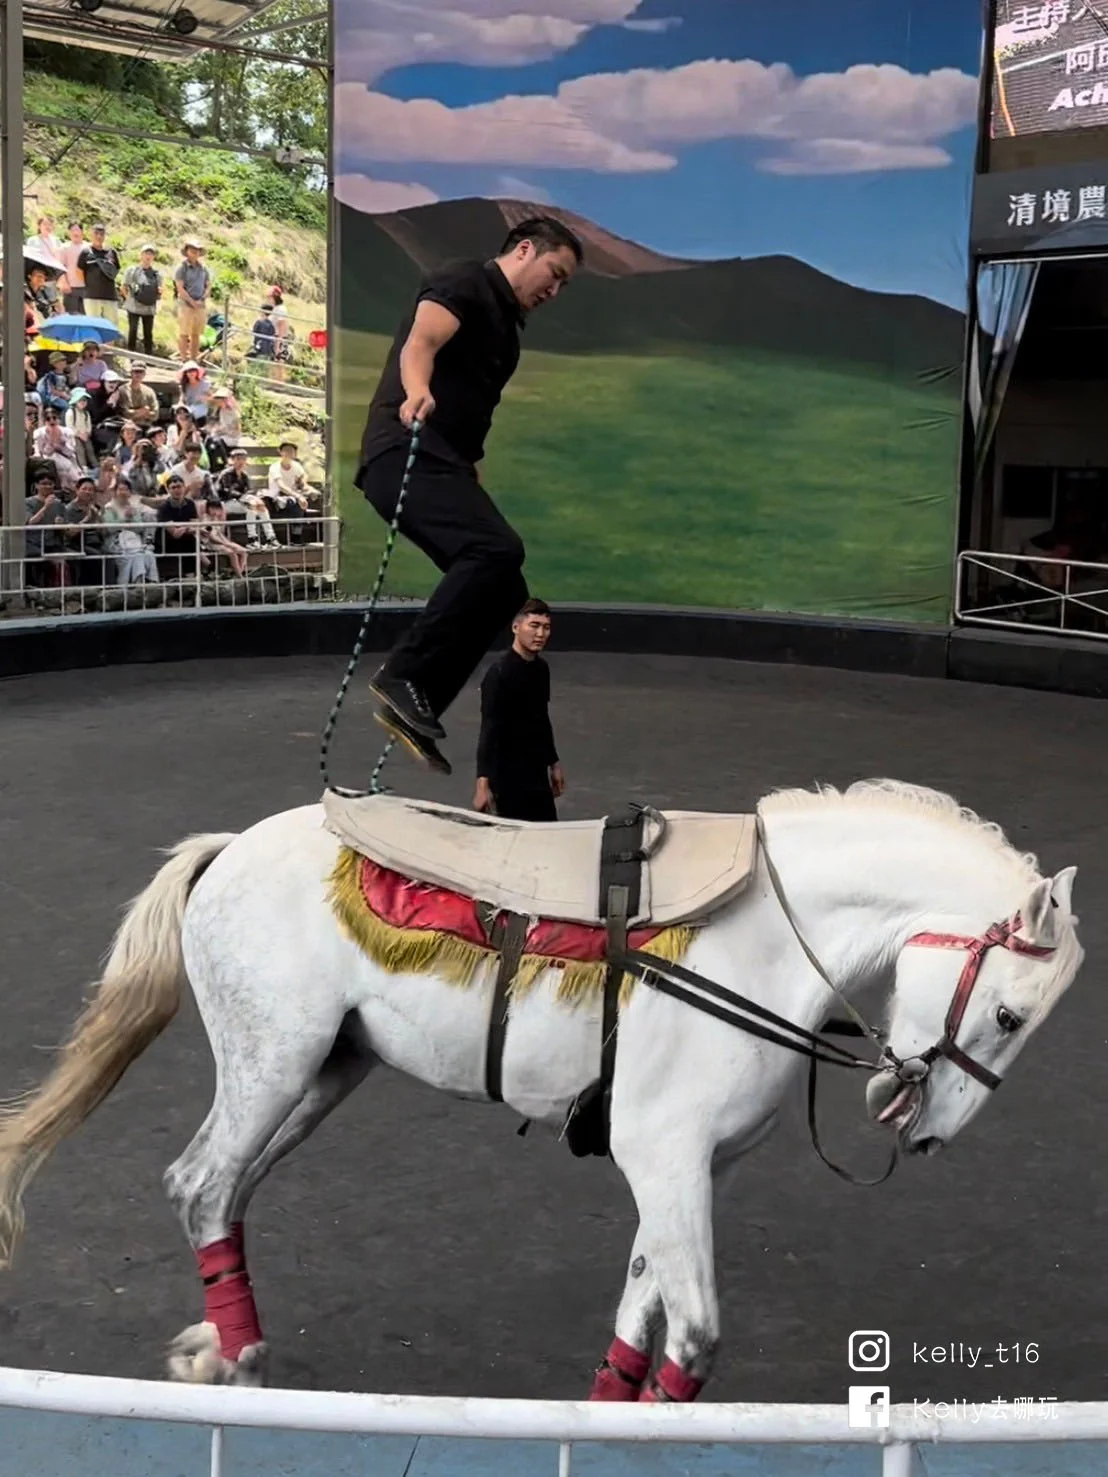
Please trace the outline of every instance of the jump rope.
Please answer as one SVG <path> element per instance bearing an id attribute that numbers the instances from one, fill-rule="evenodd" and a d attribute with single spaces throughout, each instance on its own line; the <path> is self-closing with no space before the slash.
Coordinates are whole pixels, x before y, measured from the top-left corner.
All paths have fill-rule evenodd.
<path id="1" fill-rule="evenodd" d="M 320 769 L 325 789 L 344 798 L 357 798 L 390 792 L 381 784 L 380 779 L 396 741 L 391 737 L 373 769 L 367 790 L 350 790 L 331 783 L 329 771 L 329 751 L 348 688 L 358 666 L 377 608 L 381 592 L 397 539 L 401 514 L 418 448 L 422 424 L 417 418 L 412 423 L 408 454 L 395 507 L 375 581 L 353 650 L 322 734 L 320 750 Z"/>

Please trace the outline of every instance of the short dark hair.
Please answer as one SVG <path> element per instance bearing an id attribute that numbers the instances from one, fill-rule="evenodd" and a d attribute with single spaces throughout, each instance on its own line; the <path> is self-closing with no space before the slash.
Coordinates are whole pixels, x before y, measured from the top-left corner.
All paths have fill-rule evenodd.
<path id="1" fill-rule="evenodd" d="M 517 613 L 515 619 L 520 620 L 532 615 L 543 616 L 552 619 L 552 611 L 550 606 L 543 600 L 536 598 L 529 598 Z"/>
<path id="2" fill-rule="evenodd" d="M 536 216 L 523 220 L 509 232 L 501 248 L 500 255 L 507 255 L 524 241 L 530 241 L 534 246 L 538 255 L 563 248 L 571 249 L 579 265 L 583 260 L 584 253 L 581 241 L 562 221 L 550 216 Z"/>

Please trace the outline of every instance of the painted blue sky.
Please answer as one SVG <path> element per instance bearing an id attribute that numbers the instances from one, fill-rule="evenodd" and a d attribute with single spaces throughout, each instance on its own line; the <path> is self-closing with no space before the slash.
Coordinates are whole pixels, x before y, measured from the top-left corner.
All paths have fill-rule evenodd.
<path id="1" fill-rule="evenodd" d="M 363 209 L 382 210 L 473 194 L 552 200 L 655 249 L 687 258 L 792 254 L 850 283 L 883 291 L 916 292 L 962 307 L 982 21 L 973 0 L 569 0 L 336 0 L 336 187 L 340 198 Z"/>

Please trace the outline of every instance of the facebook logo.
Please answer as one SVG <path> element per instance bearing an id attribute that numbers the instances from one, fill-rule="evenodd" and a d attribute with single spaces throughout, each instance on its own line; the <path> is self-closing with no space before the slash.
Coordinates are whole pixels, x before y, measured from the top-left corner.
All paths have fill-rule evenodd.
<path id="1" fill-rule="evenodd" d="M 890 1426 L 890 1386 L 850 1386 L 848 1393 L 848 1417 L 850 1427 L 875 1429 Z"/>

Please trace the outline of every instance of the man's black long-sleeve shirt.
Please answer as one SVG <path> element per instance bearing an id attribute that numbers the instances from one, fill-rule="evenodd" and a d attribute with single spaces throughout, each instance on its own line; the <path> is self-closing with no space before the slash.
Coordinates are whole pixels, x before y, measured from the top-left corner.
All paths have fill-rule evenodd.
<path id="1" fill-rule="evenodd" d="M 481 725 L 477 756 L 477 776 L 487 778 L 494 793 L 498 785 L 545 785 L 549 768 L 559 762 L 549 715 L 550 675 L 548 666 L 539 656 L 527 661 L 511 649 L 490 666 L 481 683 Z"/>

